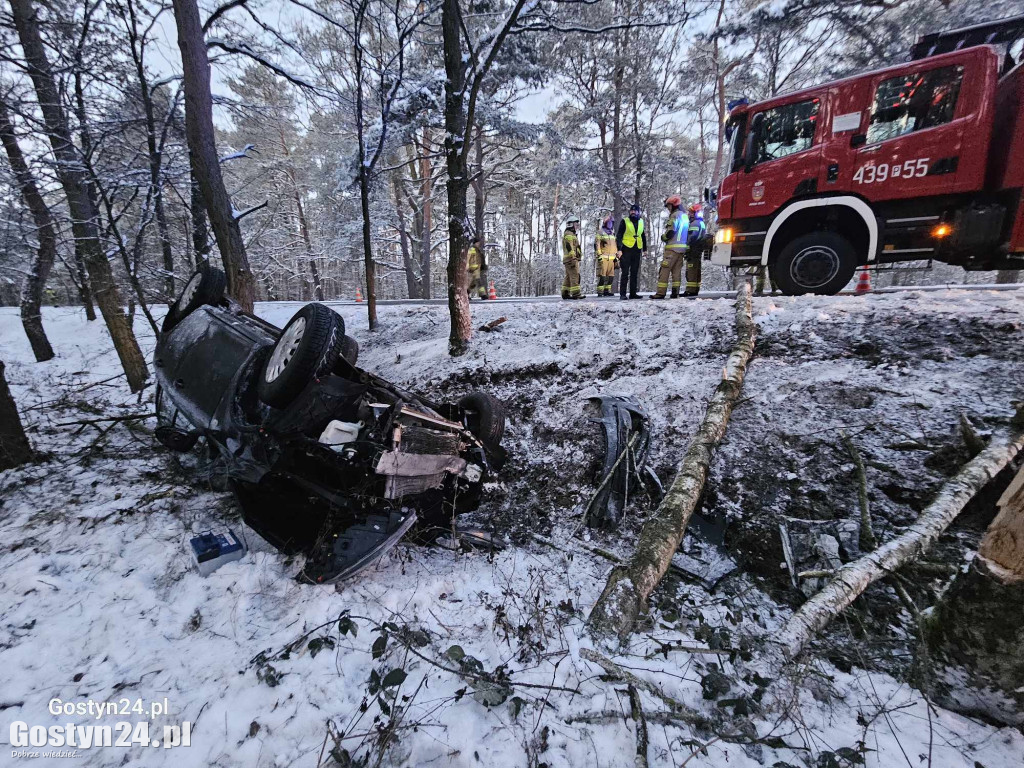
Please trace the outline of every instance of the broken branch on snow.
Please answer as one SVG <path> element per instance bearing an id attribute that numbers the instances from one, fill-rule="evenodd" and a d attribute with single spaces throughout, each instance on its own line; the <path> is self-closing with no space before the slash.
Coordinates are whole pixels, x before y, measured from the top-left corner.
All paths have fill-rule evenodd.
<path id="1" fill-rule="evenodd" d="M 502 316 L 483 325 L 479 327 L 478 331 L 486 332 L 490 332 L 494 330 L 499 326 L 507 321 L 507 317 Z"/>
<path id="2" fill-rule="evenodd" d="M 988 446 L 961 469 L 959 473 L 942 487 L 932 502 L 906 531 L 869 554 L 845 565 L 836 572 L 835 578 L 805 604 L 793 615 L 777 641 L 788 658 L 793 659 L 801 652 L 808 641 L 856 599 L 867 587 L 926 551 L 948 527 L 973 497 L 1024 448 L 1024 425 L 1020 424 L 1021 411 L 1009 431 L 994 436 Z"/>
<path id="3" fill-rule="evenodd" d="M 644 525 L 633 555 L 625 566 L 617 566 L 611 572 L 604 590 L 592 610 L 587 623 L 592 633 L 605 637 L 615 636 L 622 642 L 627 638 L 647 600 L 670 566 L 672 558 L 681 542 L 690 519 L 700 500 L 708 474 L 712 455 L 724 435 L 732 409 L 739 398 L 747 365 L 754 348 L 756 328 L 751 315 L 751 290 L 749 279 L 737 290 L 736 309 L 737 340 L 723 371 L 723 376 L 708 405 L 705 416 L 662 502 Z"/>
<path id="4" fill-rule="evenodd" d="M 876 549 L 877 543 L 873 531 L 872 520 L 867 489 L 867 480 L 865 467 L 861 454 L 852 440 L 845 431 L 840 430 L 840 436 L 856 467 L 858 480 L 858 495 L 860 510 L 859 546 L 862 551 L 870 551 Z"/>

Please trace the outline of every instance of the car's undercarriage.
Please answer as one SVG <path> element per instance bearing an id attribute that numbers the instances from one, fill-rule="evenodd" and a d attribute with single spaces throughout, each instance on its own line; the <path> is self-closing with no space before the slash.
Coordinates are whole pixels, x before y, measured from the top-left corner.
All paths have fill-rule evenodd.
<path id="1" fill-rule="evenodd" d="M 343 319 L 321 304 L 305 305 L 282 331 L 224 299 L 222 282 L 215 270 L 212 279 L 198 273 L 169 312 L 157 349 L 159 440 L 173 450 L 189 450 L 201 437 L 216 452 L 240 501 L 246 523 L 280 551 L 307 557 L 299 577 L 315 583 L 334 581 L 355 574 L 400 540 L 414 525 L 425 538 L 453 529 L 455 516 L 478 506 L 487 474 L 502 465 L 506 456 L 500 444 L 505 422 L 504 407 L 487 393 L 475 392 L 454 404 L 435 404 L 356 367 L 357 346 L 344 333 Z"/>

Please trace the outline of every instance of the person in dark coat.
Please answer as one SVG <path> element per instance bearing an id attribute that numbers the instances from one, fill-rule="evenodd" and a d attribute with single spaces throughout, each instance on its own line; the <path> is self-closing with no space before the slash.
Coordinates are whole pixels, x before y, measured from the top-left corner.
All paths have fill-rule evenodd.
<path id="1" fill-rule="evenodd" d="M 620 281 L 620 299 L 636 299 L 640 298 L 637 285 L 642 256 L 648 250 L 648 239 L 639 204 L 634 203 L 630 208 L 628 217 L 623 218 L 618 227 L 616 237 L 619 254 L 621 272 Z"/>

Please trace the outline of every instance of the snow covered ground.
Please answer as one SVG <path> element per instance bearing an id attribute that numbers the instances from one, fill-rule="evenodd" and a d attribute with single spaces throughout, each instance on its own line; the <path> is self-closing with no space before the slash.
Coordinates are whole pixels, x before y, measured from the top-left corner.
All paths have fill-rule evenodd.
<path id="1" fill-rule="evenodd" d="M 11 721 L 43 725 L 88 719 L 50 716 L 48 701 L 168 700 L 171 711 L 153 724 L 193 722 L 190 748 L 94 748 L 78 752 L 87 765 L 260 766 L 370 765 L 615 766 L 633 763 L 635 734 L 626 687 L 580 656 L 591 643 L 582 626 L 611 565 L 569 537 L 595 486 L 585 439 L 587 397 L 599 392 L 634 394 L 649 410 L 655 428 L 653 464 L 666 482 L 704 410 L 732 341 L 733 302 L 719 301 L 474 305 L 475 325 L 506 314 L 499 332 L 477 334 L 469 355 L 449 359 L 444 306 L 382 307 L 382 330 L 369 334 L 361 307 L 339 309 L 362 348 L 360 365 L 392 380 L 440 396 L 487 388 L 509 404 L 511 460 L 475 517 L 510 544 L 493 555 L 402 545 L 367 572 L 335 589 L 297 584 L 297 567 L 242 525 L 232 495 L 217 491 L 199 456 L 175 457 L 154 444 L 151 421 L 79 422 L 152 410 L 152 389 L 132 397 L 117 376 L 118 364 L 101 324 L 72 309 L 46 309 L 43 320 L 59 357 L 35 364 L 13 308 L 0 308 L 0 346 L 13 392 L 42 462 L 0 475 L 0 764 L 18 764 L 6 742 Z M 832 298 L 765 298 L 754 301 L 761 333 L 741 404 L 715 467 L 709 507 L 746 519 L 812 500 L 825 482 L 813 461 L 835 449 L 807 438 L 847 428 L 882 458 L 897 431 L 928 441 L 966 410 L 981 428 L 997 426 L 1023 396 L 1024 292 L 949 291 Z M 817 656 L 779 677 L 759 651 L 792 610 L 763 562 L 738 554 L 745 567 L 711 590 L 676 579 L 659 592 L 650 622 L 614 660 L 719 726 L 692 725 L 647 690 L 639 692 L 648 721 L 651 766 L 921 766 L 1005 768 L 1022 764 L 1024 736 L 930 706 L 914 688 L 869 663 L 837 666 Z M 203 579 L 191 563 L 187 540 L 199 531 L 230 526 L 245 537 L 251 554 Z M 619 533 L 593 535 L 597 544 L 627 554 L 646 509 L 641 497 Z M 886 525 L 897 525 L 914 503 L 894 490 L 879 506 Z M 261 305 L 259 314 L 283 325 L 296 305 Z M 149 353 L 154 337 L 140 318 L 135 327 Z M 938 483 L 941 467 L 920 482 Z"/>

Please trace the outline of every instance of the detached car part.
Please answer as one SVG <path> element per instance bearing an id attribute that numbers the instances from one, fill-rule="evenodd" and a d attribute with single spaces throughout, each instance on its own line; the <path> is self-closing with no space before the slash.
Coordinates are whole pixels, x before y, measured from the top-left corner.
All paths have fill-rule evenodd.
<path id="1" fill-rule="evenodd" d="M 344 319 L 322 304 L 312 303 L 301 308 L 281 330 L 246 311 L 223 295 L 226 282 L 221 271 L 211 268 L 192 277 L 166 316 L 156 350 L 158 440 L 171 450 L 189 451 L 201 436 L 220 457 L 242 507 L 244 522 L 284 553 L 306 555 L 300 578 L 315 583 L 332 582 L 355 574 L 393 546 L 416 524 L 429 533 L 451 530 L 453 516 L 477 507 L 488 474 L 500 468 L 507 456 L 501 446 L 506 416 L 503 404 L 484 392 L 471 393 L 455 404 L 437 404 L 355 367 L 359 345 L 345 333 Z"/>
<path id="2" fill-rule="evenodd" d="M 600 416 L 590 420 L 601 425 L 604 437 L 605 453 L 601 472 L 602 482 L 588 509 L 587 522 L 591 527 L 612 528 L 619 524 L 629 496 L 637 492 L 641 481 L 648 483 L 651 494 L 660 500 L 662 486 L 656 475 L 646 462 L 650 446 L 649 417 L 636 400 L 625 396 L 597 396 L 589 399 L 600 407 Z"/>

